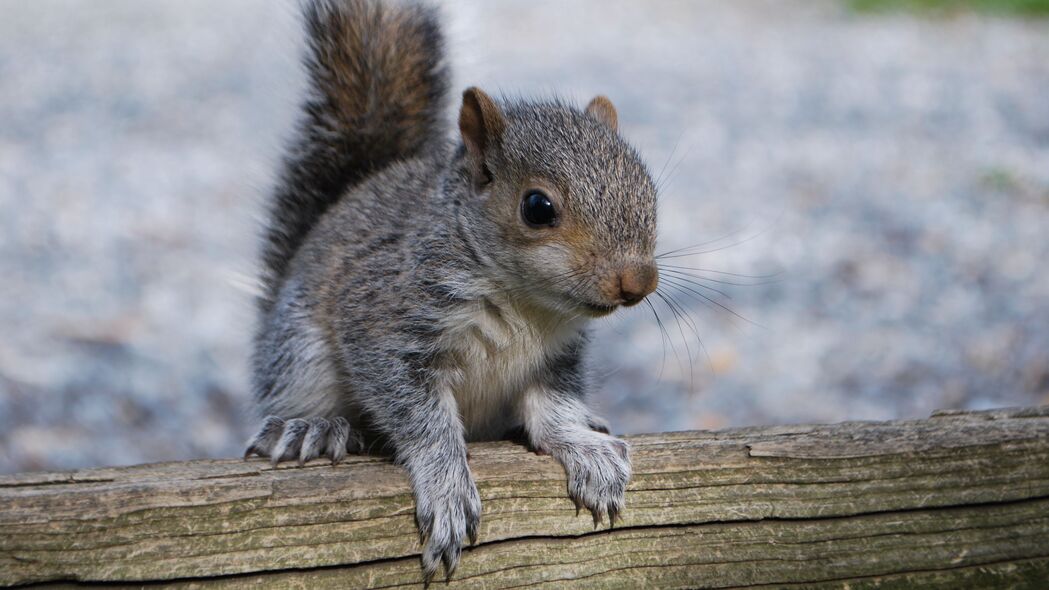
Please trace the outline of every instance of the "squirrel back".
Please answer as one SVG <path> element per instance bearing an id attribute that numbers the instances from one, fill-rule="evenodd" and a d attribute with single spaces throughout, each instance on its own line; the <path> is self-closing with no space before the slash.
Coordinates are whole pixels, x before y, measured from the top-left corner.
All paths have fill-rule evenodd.
<path id="1" fill-rule="evenodd" d="M 261 304 L 264 311 L 271 308 L 294 255 L 325 211 L 353 186 L 391 163 L 433 151 L 443 140 L 446 130 L 443 116 L 449 84 L 443 49 L 443 38 L 435 11 L 423 5 L 391 5 L 372 0 L 322 0 L 305 3 L 303 18 L 308 40 L 304 62 L 310 91 L 302 106 L 302 116 L 283 162 L 270 208 L 263 252 L 265 294 Z"/>

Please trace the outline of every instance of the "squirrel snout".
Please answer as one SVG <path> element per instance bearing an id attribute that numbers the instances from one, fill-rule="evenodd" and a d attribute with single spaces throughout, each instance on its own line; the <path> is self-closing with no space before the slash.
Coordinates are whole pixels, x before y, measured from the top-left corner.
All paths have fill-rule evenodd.
<path id="1" fill-rule="evenodd" d="M 646 296 L 654 291 L 658 284 L 658 271 L 653 263 L 639 265 L 625 269 L 619 272 L 619 292 L 618 296 L 624 306 L 632 306 L 642 301 Z"/>

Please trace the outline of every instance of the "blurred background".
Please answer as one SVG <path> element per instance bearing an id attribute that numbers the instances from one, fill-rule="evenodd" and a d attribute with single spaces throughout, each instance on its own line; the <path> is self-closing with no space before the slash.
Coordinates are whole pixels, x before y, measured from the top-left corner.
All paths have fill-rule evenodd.
<path id="1" fill-rule="evenodd" d="M 593 401 L 621 432 L 926 416 L 934 409 L 1049 404 L 1049 0 L 844 0 L 573 2 L 506 0 L 445 5 L 457 89 L 474 83 L 494 92 L 546 95 L 556 91 L 582 104 L 596 93 L 608 94 L 617 105 L 623 133 L 640 148 L 662 185 L 660 251 L 704 244 L 663 262 L 675 265 L 652 309 L 643 305 L 599 323 L 592 363 L 598 384 Z M 255 257 L 265 196 L 302 89 L 296 1 L 208 0 L 2 0 L 0 26 L 0 473 L 239 455 L 252 426 L 247 362 L 254 317 Z"/>

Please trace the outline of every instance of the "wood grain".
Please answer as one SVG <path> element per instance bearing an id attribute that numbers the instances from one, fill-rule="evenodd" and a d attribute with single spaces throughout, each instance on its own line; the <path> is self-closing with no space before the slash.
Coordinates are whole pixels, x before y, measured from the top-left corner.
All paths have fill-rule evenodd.
<path id="1" fill-rule="evenodd" d="M 471 462 L 485 506 L 478 545 L 465 551 L 450 588 L 530 588 L 735 587 L 772 586 L 882 588 L 1040 587 L 1049 577 L 1049 407 L 975 413 L 941 412 L 928 420 L 750 428 L 713 432 L 680 432 L 629 437 L 635 469 L 622 525 L 595 530 L 588 514 L 579 515 L 567 497 L 563 470 L 549 457 L 537 456 L 510 442 L 471 445 Z M 404 474 L 384 458 L 354 457 L 336 468 L 318 461 L 303 467 L 271 467 L 262 460 L 199 461 L 0 477 L 0 585 L 100 583 L 117 586 L 166 581 L 177 587 L 283 587 L 334 588 L 422 586 L 412 500 Z"/>

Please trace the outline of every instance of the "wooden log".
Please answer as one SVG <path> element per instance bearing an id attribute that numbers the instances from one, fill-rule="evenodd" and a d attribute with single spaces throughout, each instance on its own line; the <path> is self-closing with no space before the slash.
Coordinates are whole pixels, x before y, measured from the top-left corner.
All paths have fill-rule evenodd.
<path id="1" fill-rule="evenodd" d="M 509 442 L 471 445 L 471 462 L 485 507 L 477 546 L 466 550 L 450 587 L 493 589 L 524 586 L 550 588 L 717 587 L 770 586 L 884 588 L 1044 587 L 1049 577 L 1049 407 L 976 413 L 940 412 L 928 420 L 772 427 L 632 436 L 634 472 L 622 525 L 595 530 L 589 514 L 576 515 L 559 465 Z M 339 588 L 420 586 L 419 547 L 407 481 L 401 470 L 380 457 L 353 457 L 336 468 L 317 460 L 303 468 L 288 466 L 273 469 L 263 460 L 200 461 L 0 477 L 0 585 L 102 583 L 119 587 L 162 581 L 181 587 L 275 587 Z"/>

